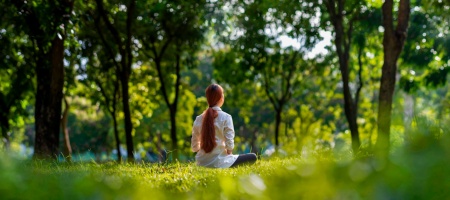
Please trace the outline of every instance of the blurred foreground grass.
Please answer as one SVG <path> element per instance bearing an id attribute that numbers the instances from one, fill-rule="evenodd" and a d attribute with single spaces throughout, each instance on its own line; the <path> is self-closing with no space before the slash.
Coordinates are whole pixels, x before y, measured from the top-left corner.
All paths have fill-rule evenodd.
<path id="1" fill-rule="evenodd" d="M 231 169 L 210 169 L 198 167 L 193 163 L 147 164 L 128 164 L 118 165 L 114 163 L 79 163 L 69 164 L 38 162 L 19 160 L 1 155 L 0 164 L 0 199 L 450 199 L 450 140 L 447 130 L 428 128 L 418 133 L 411 133 L 410 138 L 402 147 L 392 152 L 390 159 L 386 161 L 380 161 L 371 156 L 367 156 L 353 160 L 338 160 L 329 155 L 316 155 L 309 158 L 273 158 L 259 160 L 255 165 Z"/>

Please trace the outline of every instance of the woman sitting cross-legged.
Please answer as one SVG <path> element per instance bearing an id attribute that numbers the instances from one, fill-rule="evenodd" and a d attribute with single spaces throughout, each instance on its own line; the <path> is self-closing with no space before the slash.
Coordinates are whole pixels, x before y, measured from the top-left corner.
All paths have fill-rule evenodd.
<path id="1" fill-rule="evenodd" d="M 197 165 L 214 168 L 223 168 L 234 167 L 243 164 L 250 164 L 255 163 L 257 159 L 256 154 L 253 153 L 237 155 L 233 155 L 232 151 L 234 147 L 234 138 L 235 134 L 231 115 L 230 115 L 220 109 L 224 102 L 223 90 L 221 86 L 216 84 L 212 84 L 206 88 L 206 96 L 209 108 L 204 111 L 202 115 L 196 117 L 193 127 L 191 143 L 192 150 L 197 153 L 195 157 Z"/>

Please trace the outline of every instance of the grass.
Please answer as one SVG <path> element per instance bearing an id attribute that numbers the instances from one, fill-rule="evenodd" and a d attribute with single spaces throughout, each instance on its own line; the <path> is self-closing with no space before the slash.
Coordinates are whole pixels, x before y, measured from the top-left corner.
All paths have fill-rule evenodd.
<path id="1" fill-rule="evenodd" d="M 448 151 L 438 155 L 420 152 L 412 156 L 399 156 L 401 160 L 394 156 L 387 163 L 381 163 L 370 157 L 349 162 L 323 161 L 305 161 L 298 158 L 277 158 L 258 161 L 255 165 L 229 169 L 210 169 L 199 167 L 192 163 L 178 163 L 157 165 L 153 164 L 131 164 L 117 165 L 113 163 L 98 164 L 93 163 L 60 164 L 41 162 L 19 161 L 8 158 L 3 158 L 0 167 L 0 199 L 7 199 L 220 199 L 337 199 L 442 199 L 449 198 L 450 179 Z"/>
<path id="2" fill-rule="evenodd" d="M 411 139 L 393 152 L 388 160 L 379 160 L 369 155 L 353 160 L 349 159 L 339 160 L 336 155 L 322 154 L 315 154 L 305 158 L 296 157 L 290 158 L 262 158 L 255 165 L 229 169 L 211 169 L 199 167 L 192 163 L 142 164 L 88 163 L 65 164 L 22 160 L 0 155 L 0 199 L 450 199 L 450 138 L 448 129 L 443 129 L 424 126 L 427 130 L 421 130 L 419 134 L 411 132 Z"/>

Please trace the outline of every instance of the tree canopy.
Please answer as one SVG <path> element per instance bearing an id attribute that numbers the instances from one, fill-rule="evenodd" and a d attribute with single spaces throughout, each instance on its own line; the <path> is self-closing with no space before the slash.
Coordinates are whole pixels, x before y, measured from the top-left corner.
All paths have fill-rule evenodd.
<path id="1" fill-rule="evenodd" d="M 194 159 L 189 146 L 193 120 L 207 108 L 204 92 L 209 83 L 217 83 L 223 86 L 225 94 L 224 111 L 232 115 L 236 134 L 235 153 L 252 152 L 267 156 L 272 154 L 301 156 L 315 152 L 352 153 L 354 156 L 397 148 L 408 140 L 410 130 L 416 126 L 414 119 L 422 118 L 444 124 L 448 123 L 449 97 L 448 74 L 450 70 L 450 3 L 446 1 L 400 1 L 282 0 L 278 1 L 262 0 L 247 1 L 181 0 L 142 1 L 128 0 L 103 1 L 55 0 L 47 2 L 36 0 L 0 0 L 0 125 L 4 148 L 18 152 L 22 146 L 37 158 L 63 159 L 74 153 L 101 160 L 142 160 L 156 162 Z M 72 156 L 73 160 L 84 156 Z"/>

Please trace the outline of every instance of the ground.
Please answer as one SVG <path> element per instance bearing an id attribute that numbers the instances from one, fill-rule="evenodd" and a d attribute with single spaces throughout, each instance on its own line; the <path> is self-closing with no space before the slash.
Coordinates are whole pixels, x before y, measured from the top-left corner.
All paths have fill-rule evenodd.
<path id="1" fill-rule="evenodd" d="M 19 160 L 2 156 L 0 167 L 0 193 L 1 199 L 175 199 L 300 199 L 384 199 L 388 198 L 401 199 L 441 199 L 449 196 L 450 180 L 449 166 L 448 149 L 433 148 L 433 145 L 427 145 L 425 149 L 419 148 L 415 153 L 400 151 L 394 154 L 386 161 L 381 161 L 369 155 L 361 158 L 340 160 L 322 155 L 311 156 L 307 159 L 295 157 L 287 158 L 262 158 L 255 165 L 229 169 L 209 169 L 197 166 L 193 163 L 175 163 L 153 164 L 147 163 L 119 165 L 113 162 L 99 164 L 94 162 L 66 164 L 62 163 L 50 163 L 42 161 Z"/>

